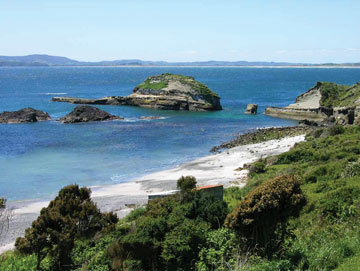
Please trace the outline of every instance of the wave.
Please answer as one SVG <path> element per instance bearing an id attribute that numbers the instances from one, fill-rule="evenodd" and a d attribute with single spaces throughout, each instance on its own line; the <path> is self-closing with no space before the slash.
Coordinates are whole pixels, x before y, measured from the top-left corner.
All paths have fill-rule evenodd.
<path id="1" fill-rule="evenodd" d="M 46 95 L 65 95 L 69 93 L 61 92 L 48 92 L 46 93 L 41 93 L 39 94 Z"/>

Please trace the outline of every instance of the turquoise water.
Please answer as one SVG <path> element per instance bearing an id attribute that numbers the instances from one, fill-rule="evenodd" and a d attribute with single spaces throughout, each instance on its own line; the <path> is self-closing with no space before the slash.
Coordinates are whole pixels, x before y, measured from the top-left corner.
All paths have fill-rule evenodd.
<path id="1" fill-rule="evenodd" d="M 0 124 L 0 195 L 12 200 L 29 199 L 51 199 L 62 186 L 72 183 L 90 186 L 124 182 L 151 172 L 172 167 L 186 161 L 209 154 L 210 147 L 232 138 L 236 133 L 242 133 L 258 127 L 293 125 L 297 122 L 268 117 L 262 114 L 266 106 L 284 106 L 292 102 L 297 95 L 311 87 L 318 81 L 332 81 L 345 84 L 352 84 L 360 80 L 360 69 L 312 69 L 230 68 L 178 68 L 164 67 L 134 68 L 128 67 L 104 68 L 0 68 L 0 112 L 7 110 L 16 110 L 29 106 L 48 112 L 55 119 L 64 116 L 75 107 L 70 104 L 49 102 L 52 96 L 69 96 L 93 98 L 114 95 L 128 95 L 136 85 L 140 83 L 148 76 L 168 72 L 194 76 L 198 80 L 206 84 L 220 95 L 224 111 L 203 113 L 160 111 L 124 106 L 98 106 L 111 113 L 125 117 L 127 121 L 117 121 L 66 125 L 53 121 L 30 124 Z M 259 115 L 250 116 L 243 113 L 247 103 L 259 103 Z M 163 116 L 167 119 L 146 121 L 137 119 L 146 115 Z"/>

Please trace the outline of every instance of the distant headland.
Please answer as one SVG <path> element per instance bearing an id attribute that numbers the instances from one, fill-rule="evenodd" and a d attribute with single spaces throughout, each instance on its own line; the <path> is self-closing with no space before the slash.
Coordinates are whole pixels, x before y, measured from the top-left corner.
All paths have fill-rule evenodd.
<path id="1" fill-rule="evenodd" d="M 320 63 L 316 64 L 304 63 L 278 62 L 271 62 L 257 61 L 253 62 L 245 61 L 217 61 L 213 60 L 207 61 L 183 62 L 152 61 L 147 61 L 136 59 L 128 59 L 108 61 L 88 62 L 74 60 L 66 57 L 58 56 L 54 56 L 43 54 L 32 54 L 34 55 L 18 56 L 0 56 L 0 67 L 40 66 L 91 66 L 139 66 L 143 67 L 160 66 L 166 66 L 185 67 L 190 66 L 213 67 L 219 67 L 223 66 L 228 67 L 349 67 L 347 68 L 356 67 L 360 67 L 360 62 L 348 63 Z"/>

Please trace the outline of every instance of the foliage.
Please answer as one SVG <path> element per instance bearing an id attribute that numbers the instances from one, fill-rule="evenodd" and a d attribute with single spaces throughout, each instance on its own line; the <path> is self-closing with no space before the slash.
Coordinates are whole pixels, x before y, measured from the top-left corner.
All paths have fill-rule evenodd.
<path id="1" fill-rule="evenodd" d="M 224 200 L 226 203 L 229 209 L 229 212 L 232 212 L 234 209 L 246 194 L 245 190 L 236 186 L 232 187 L 231 187 L 224 189 Z"/>
<path id="2" fill-rule="evenodd" d="M 181 199 L 183 201 L 188 201 L 192 199 L 194 194 L 194 190 L 196 187 L 196 179 L 192 176 L 187 176 L 185 177 L 183 176 L 177 180 L 177 187 L 180 191 Z"/>
<path id="3" fill-rule="evenodd" d="M 336 135 L 343 134 L 345 130 L 344 126 L 340 125 L 335 125 L 329 128 L 329 130 L 330 136 L 334 136 Z"/>
<path id="4" fill-rule="evenodd" d="M 221 227 L 228 213 L 228 209 L 225 202 L 213 196 L 195 190 L 196 184 L 196 178 L 189 176 L 179 178 L 177 183 L 182 195 L 173 195 L 163 198 L 155 199 L 149 202 L 145 210 L 141 211 L 141 215 L 136 215 L 135 219 L 125 219 L 130 225 L 130 231 L 122 233 L 116 241 L 109 248 L 109 254 L 112 259 L 112 269 L 117 270 L 193 270 L 201 247 L 205 244 L 207 233 L 211 230 Z"/>
<path id="5" fill-rule="evenodd" d="M 282 228 L 290 216 L 298 216 L 300 209 L 305 205 L 306 201 L 300 187 L 300 182 L 293 176 L 284 175 L 267 181 L 260 185 L 251 192 L 240 202 L 238 206 L 226 219 L 226 225 L 230 228 L 236 230 L 240 235 L 246 239 L 250 247 L 254 248 L 258 245 L 260 249 L 264 249 L 266 254 L 274 252 L 274 248 L 277 248 L 279 242 L 281 242 L 283 237 L 283 231 L 279 241 L 275 231 Z"/>
<path id="6" fill-rule="evenodd" d="M 76 238 L 88 238 L 92 236 L 97 232 L 106 228 L 114 224 L 117 220 L 116 216 L 111 213 L 102 214 L 90 198 L 90 189 L 84 188 L 80 188 L 76 185 L 69 185 L 60 190 L 58 196 L 49 203 L 48 207 L 42 209 L 38 218 L 33 222 L 31 227 L 26 230 L 24 238 L 17 238 L 15 246 L 21 252 L 27 254 L 35 253 L 37 258 L 37 269 L 40 269 L 40 265 L 43 258 L 48 254 L 53 262 L 52 270 L 66 270 L 71 268 L 72 261 L 70 255 Z"/>
<path id="7" fill-rule="evenodd" d="M 167 270 L 192 270 L 193 266 L 193 261 L 198 257 L 199 249 L 205 242 L 206 234 L 209 230 L 209 227 L 207 223 L 188 219 L 185 219 L 183 222 L 166 234 L 161 255 L 161 257 L 164 261 Z"/>
<path id="8" fill-rule="evenodd" d="M 82 266 L 86 266 L 89 271 L 93 270 L 96 271 L 105 271 L 110 269 L 111 260 L 107 252 L 107 249 L 111 243 L 112 244 L 115 238 L 114 232 L 110 234 L 107 234 L 100 238 L 88 239 L 80 240 L 76 240 L 71 255 L 73 261 L 73 265 L 81 267 Z"/>
<path id="9" fill-rule="evenodd" d="M 208 195 L 204 193 L 198 192 L 192 202 L 192 206 L 193 214 L 192 219 L 201 219 L 207 222 L 211 225 L 211 228 L 215 229 L 220 228 L 223 224 L 228 213 L 228 208 L 226 202 L 223 201 L 212 195 Z"/>
<path id="10" fill-rule="evenodd" d="M 266 170 L 266 166 L 265 162 L 261 159 L 260 160 L 253 163 L 249 168 L 249 174 L 252 175 L 255 173 L 264 173 Z"/>
<path id="11" fill-rule="evenodd" d="M 220 229 L 208 232 L 207 235 L 205 244 L 199 253 L 199 260 L 196 264 L 196 270 L 201 271 L 215 270 L 219 271 L 223 271 L 228 270 L 235 265 L 235 256 L 239 249 L 237 237 L 234 232 L 226 228 L 220 228 Z"/>

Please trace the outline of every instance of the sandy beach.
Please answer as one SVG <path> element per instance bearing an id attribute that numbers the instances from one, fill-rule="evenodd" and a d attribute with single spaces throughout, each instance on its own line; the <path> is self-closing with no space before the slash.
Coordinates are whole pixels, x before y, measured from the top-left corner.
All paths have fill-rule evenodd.
<path id="1" fill-rule="evenodd" d="M 182 176 L 192 175 L 197 178 L 198 186 L 216 184 L 222 184 L 226 187 L 234 185 L 241 187 L 245 186 L 246 182 L 247 170 L 238 171 L 237 169 L 245 164 L 253 162 L 261 158 L 279 154 L 288 151 L 296 143 L 305 140 L 305 135 L 299 135 L 301 136 L 289 137 L 278 140 L 272 140 L 256 144 L 246 145 L 233 148 L 185 163 L 172 169 L 156 172 L 128 182 L 114 185 L 106 185 L 99 187 L 92 187 L 92 198 L 98 205 L 102 211 L 113 211 L 117 213 L 119 217 L 123 217 L 133 210 L 125 205 L 141 205 L 147 203 L 147 195 L 151 193 L 176 189 L 176 180 Z M 0 241 L 0 253 L 13 248 L 15 239 L 24 234 L 24 231 L 39 214 L 40 210 L 48 205 L 48 202 L 25 201 L 10 205 L 14 210 L 14 215 L 8 233 Z"/>

